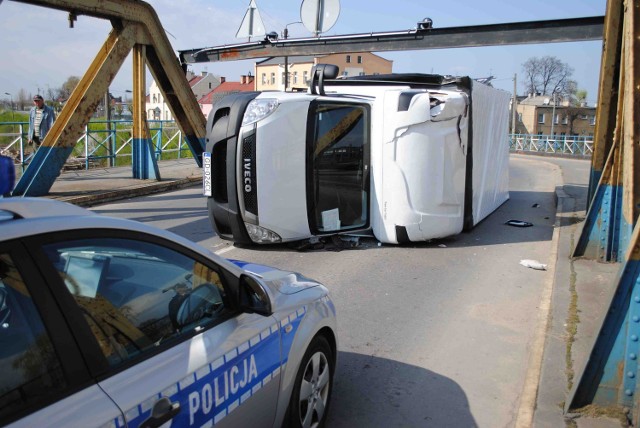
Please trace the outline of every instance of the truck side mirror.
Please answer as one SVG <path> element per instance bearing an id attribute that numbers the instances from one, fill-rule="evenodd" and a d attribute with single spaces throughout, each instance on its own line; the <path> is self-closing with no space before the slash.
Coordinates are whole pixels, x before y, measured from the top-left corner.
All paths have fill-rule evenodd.
<path id="1" fill-rule="evenodd" d="M 311 73 L 311 78 L 309 82 L 309 87 L 312 95 L 313 94 L 325 95 L 324 86 L 324 79 L 335 79 L 338 75 L 339 70 L 338 66 L 331 64 L 317 64 L 312 67 Z M 316 93 L 316 80 L 318 87 Z"/>

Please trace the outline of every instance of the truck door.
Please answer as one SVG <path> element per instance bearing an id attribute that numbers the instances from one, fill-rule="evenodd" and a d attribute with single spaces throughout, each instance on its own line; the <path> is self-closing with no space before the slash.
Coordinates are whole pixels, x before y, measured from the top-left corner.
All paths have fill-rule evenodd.
<path id="1" fill-rule="evenodd" d="M 318 235 L 339 232 L 351 232 L 368 228 L 370 199 L 369 174 L 370 142 L 369 105 L 363 104 L 349 103 L 338 101 L 323 101 L 312 102 L 310 109 L 307 143 L 307 185 L 309 224 L 311 232 Z"/>

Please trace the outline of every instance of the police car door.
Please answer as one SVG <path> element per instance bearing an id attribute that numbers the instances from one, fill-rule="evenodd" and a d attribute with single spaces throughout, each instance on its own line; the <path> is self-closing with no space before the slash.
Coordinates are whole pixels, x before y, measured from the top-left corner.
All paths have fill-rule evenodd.
<path id="1" fill-rule="evenodd" d="M 273 317 L 239 311 L 230 298 L 229 282 L 238 280 L 210 261 L 181 247 L 140 234 L 91 231 L 91 235 L 43 247 L 87 321 L 93 340 L 83 345 L 105 355 L 103 361 L 92 361 L 100 386 L 122 410 L 124 416 L 113 420 L 110 426 L 118 427 L 193 426 L 272 426 L 278 397 L 281 361 L 278 323 Z"/>

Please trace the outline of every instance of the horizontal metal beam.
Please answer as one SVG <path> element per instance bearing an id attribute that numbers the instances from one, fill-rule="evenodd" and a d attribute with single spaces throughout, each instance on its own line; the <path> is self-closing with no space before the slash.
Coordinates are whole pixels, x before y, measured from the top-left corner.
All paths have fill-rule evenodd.
<path id="1" fill-rule="evenodd" d="M 421 50 L 506 45 L 569 42 L 596 40 L 602 40 L 604 24 L 604 16 L 591 17 L 470 26 L 422 29 L 415 29 L 403 31 L 355 34 L 350 35 L 274 40 L 265 39 L 261 41 L 179 51 L 182 63 L 213 62 L 284 56 L 325 55 L 344 52 Z"/>

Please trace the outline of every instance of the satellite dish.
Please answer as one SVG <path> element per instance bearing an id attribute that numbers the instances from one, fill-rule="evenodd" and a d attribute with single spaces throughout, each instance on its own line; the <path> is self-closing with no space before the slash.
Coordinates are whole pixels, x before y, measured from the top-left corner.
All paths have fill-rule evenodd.
<path id="1" fill-rule="evenodd" d="M 265 36 L 265 30 L 263 22 L 254 0 L 250 0 L 250 3 L 240 26 L 237 32 L 236 38 L 243 38 L 248 37 L 249 39 L 254 36 Z"/>
<path id="2" fill-rule="evenodd" d="M 340 11 L 340 7 L 339 0 L 303 0 L 300 10 L 300 16 L 302 22 L 306 28 L 317 36 L 321 33 L 325 32 L 332 28 L 335 24 L 338 18 Z"/>

